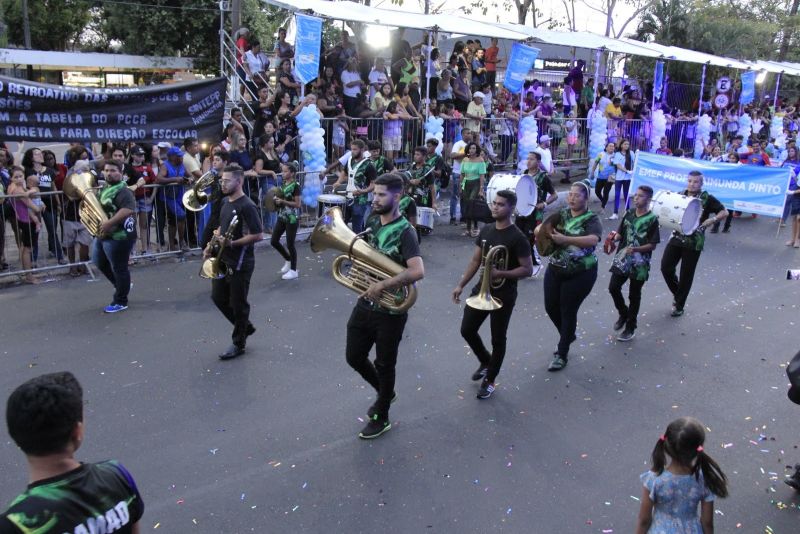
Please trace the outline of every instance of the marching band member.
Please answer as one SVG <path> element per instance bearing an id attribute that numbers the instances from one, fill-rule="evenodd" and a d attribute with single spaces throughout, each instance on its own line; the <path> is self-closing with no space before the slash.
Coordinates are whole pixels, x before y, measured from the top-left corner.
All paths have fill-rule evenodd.
<path id="1" fill-rule="evenodd" d="M 534 230 L 543 221 L 545 208 L 557 200 L 558 195 L 553 186 L 548 173 L 541 169 L 541 155 L 537 152 L 529 152 L 527 160 L 527 168 L 525 173 L 531 176 L 537 188 L 537 203 L 533 212 L 527 217 L 518 215 L 515 220 L 516 224 L 528 239 L 533 252 L 532 259 L 533 266 L 532 277 L 536 277 L 541 270 L 540 259 L 535 248 Z"/>
<path id="2" fill-rule="evenodd" d="M 671 237 L 664 251 L 661 262 L 661 271 L 667 285 L 674 297 L 671 317 L 678 317 L 683 315 L 685 306 L 693 281 L 695 270 L 704 246 L 705 238 L 705 230 L 716 222 L 722 221 L 728 216 L 728 212 L 720 202 L 712 195 L 702 190 L 703 182 L 703 176 L 701 171 L 689 171 L 687 182 L 687 189 L 680 193 L 686 196 L 699 198 L 702 205 L 702 213 L 700 219 L 700 225 L 692 234 L 686 235 L 676 230 L 672 232 Z M 680 279 L 676 275 L 676 266 L 680 263 Z"/>
<path id="3" fill-rule="evenodd" d="M 278 218 L 271 239 L 271 246 L 276 249 L 286 261 L 281 270 L 283 280 L 292 280 L 298 278 L 297 265 L 297 254 L 295 246 L 295 239 L 298 228 L 301 203 L 300 199 L 301 189 L 296 177 L 299 167 L 298 162 L 281 163 L 281 170 L 283 182 L 280 188 L 280 195 L 275 197 L 275 202 L 278 213 Z M 280 237 L 286 232 L 286 249 L 280 242 Z"/>
<path id="4" fill-rule="evenodd" d="M 517 201 L 516 193 L 509 190 L 497 191 L 491 207 L 494 224 L 484 225 L 475 241 L 474 252 L 461 279 L 452 293 L 453 302 L 458 304 L 464 288 L 483 264 L 484 274 L 492 280 L 490 295 L 500 301 L 501 307 L 496 309 L 475 309 L 468 300 L 464 310 L 460 333 L 479 360 L 479 367 L 471 377 L 473 381 L 482 380 L 477 399 L 488 399 L 495 390 L 495 381 L 502 365 L 506 350 L 506 334 L 517 295 L 517 280 L 531 275 L 531 248 L 525 236 L 510 220 Z M 479 334 L 479 329 L 488 316 L 490 320 L 492 352 L 486 349 Z M 489 264 L 488 251 L 494 246 L 503 246 L 500 253 L 505 259 L 505 267 Z M 472 296 L 478 295 L 483 284 L 481 280 L 472 289 Z"/>

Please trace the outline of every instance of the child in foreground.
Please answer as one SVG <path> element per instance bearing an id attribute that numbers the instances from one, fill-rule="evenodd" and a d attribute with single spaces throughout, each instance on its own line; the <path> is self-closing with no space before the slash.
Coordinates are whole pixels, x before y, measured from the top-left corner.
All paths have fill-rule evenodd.
<path id="1" fill-rule="evenodd" d="M 693 418 L 680 418 L 670 423 L 665 433 L 659 438 L 652 453 L 652 468 L 639 477 L 644 485 L 636 533 L 641 534 L 713 534 L 714 497 L 728 497 L 727 479 L 717 463 L 704 451 L 705 432 L 701 423 Z M 698 504 L 700 504 L 700 513 L 698 518 Z M 670 461 L 667 466 L 667 455 Z"/>
<path id="2" fill-rule="evenodd" d="M 70 372 L 59 372 L 40 376 L 27 381 L 12 392 L 7 402 L 6 419 L 10 436 L 26 455 L 30 482 L 26 491 L 13 500 L 7 510 L 0 515 L 0 534 L 34 533 L 41 534 L 86 534 L 98 532 L 139 533 L 138 522 L 142 517 L 144 506 L 132 476 L 121 464 L 111 461 L 92 464 L 80 462 L 73 457 L 84 438 L 82 387 Z"/>

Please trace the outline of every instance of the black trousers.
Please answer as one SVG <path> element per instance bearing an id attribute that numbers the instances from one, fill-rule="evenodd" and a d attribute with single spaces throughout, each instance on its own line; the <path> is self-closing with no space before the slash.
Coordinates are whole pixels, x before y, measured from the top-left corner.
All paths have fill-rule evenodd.
<path id="1" fill-rule="evenodd" d="M 491 311 L 475 309 L 465 304 L 461 327 L 461 334 L 470 347 L 482 366 L 486 366 L 488 369 L 486 377 L 489 382 L 494 382 L 500 371 L 506 351 L 507 337 L 507 332 L 515 302 L 516 296 L 501 298 L 503 305 L 500 309 Z M 492 349 L 491 353 L 486 349 L 479 334 L 479 329 L 487 317 L 490 318 L 491 340 Z"/>
<path id="2" fill-rule="evenodd" d="M 223 278 L 212 280 L 212 299 L 217 307 L 233 326 L 232 340 L 233 344 L 240 348 L 244 348 L 246 344 L 247 332 L 252 325 L 249 319 L 250 307 L 247 298 L 253 269 L 248 270 L 232 271 Z"/>
<path id="3" fill-rule="evenodd" d="M 279 217 L 274 227 L 271 239 L 271 246 L 277 250 L 286 261 L 290 261 L 292 270 L 297 270 L 297 254 L 295 244 L 296 235 L 299 225 L 297 222 L 293 223 L 286 223 L 283 219 Z M 286 232 L 286 248 L 280 242 L 280 237 Z"/>
<path id="4" fill-rule="evenodd" d="M 580 305 L 589 294 L 597 278 L 597 267 L 588 270 L 573 274 L 562 273 L 560 269 L 549 266 L 546 271 L 544 281 L 544 295 L 546 312 L 560 334 L 557 351 L 562 358 L 567 359 L 570 345 L 575 339 L 575 334 L 577 323 L 577 316 Z"/>
<path id="5" fill-rule="evenodd" d="M 692 284 L 697 264 L 701 255 L 701 251 L 691 249 L 682 247 L 669 243 L 666 247 L 663 254 L 661 264 L 661 271 L 665 281 L 674 298 L 677 309 L 683 309 L 689 294 Z M 680 280 L 676 275 L 676 267 L 680 262 Z"/>
<path id="6" fill-rule="evenodd" d="M 642 289 L 645 281 L 641 281 L 635 280 L 627 276 L 612 272 L 608 290 L 611 295 L 620 318 L 624 318 L 627 329 L 634 330 L 637 328 L 637 318 L 640 307 Z M 622 293 L 622 287 L 630 279 L 629 294 L 629 303 L 627 306 Z"/>
<path id="7" fill-rule="evenodd" d="M 407 319 L 407 314 L 394 315 L 372 309 L 360 301 L 354 308 L 347 324 L 346 353 L 347 363 L 365 379 L 377 392 L 377 398 L 374 408 L 379 417 L 387 418 L 395 384 L 395 370 L 399 346 Z M 374 364 L 368 358 L 373 345 L 375 345 L 376 353 Z"/>
<path id="8" fill-rule="evenodd" d="M 595 193 L 598 198 L 601 201 L 601 205 L 604 209 L 607 204 L 609 199 L 610 191 L 614 185 L 613 182 L 608 182 L 608 180 L 597 179 L 595 187 Z"/>

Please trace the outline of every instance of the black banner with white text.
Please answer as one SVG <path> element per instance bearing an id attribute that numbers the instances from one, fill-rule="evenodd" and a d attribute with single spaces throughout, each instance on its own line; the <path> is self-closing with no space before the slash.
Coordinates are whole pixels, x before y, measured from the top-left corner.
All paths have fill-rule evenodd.
<path id="1" fill-rule="evenodd" d="M 222 128 L 225 100 L 226 80 L 222 78 L 164 85 L 128 88 L 89 88 L 52 85 L 0 76 L 0 139 L 10 141 L 51 142 L 152 142 L 182 142 L 184 138 L 191 137 L 210 142 L 216 141 Z"/>

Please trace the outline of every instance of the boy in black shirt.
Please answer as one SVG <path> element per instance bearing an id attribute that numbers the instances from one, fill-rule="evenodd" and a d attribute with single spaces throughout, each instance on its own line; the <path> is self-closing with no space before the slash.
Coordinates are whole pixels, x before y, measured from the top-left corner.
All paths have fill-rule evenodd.
<path id="1" fill-rule="evenodd" d="M 243 169 L 238 164 L 232 164 L 225 167 L 220 182 L 223 195 L 228 195 L 222 201 L 219 226 L 214 232 L 214 238 L 205 248 L 203 254 L 205 260 L 219 253 L 217 247 L 222 247 L 221 260 L 225 274 L 222 278 L 212 280 L 212 300 L 225 317 L 233 324 L 232 345 L 218 357 L 224 360 L 235 358 L 245 353 L 246 338 L 255 332 L 255 328 L 249 320 L 250 307 L 247 298 L 250 280 L 254 269 L 254 244 L 262 239 L 262 229 L 260 217 L 256 205 L 241 191 L 244 179 Z M 230 240 L 224 237 L 230 229 L 234 217 L 237 217 Z"/>
<path id="2" fill-rule="evenodd" d="M 491 295 L 501 301 L 502 305 L 499 309 L 489 310 L 472 308 L 468 303 L 465 307 L 461 327 L 461 334 L 479 360 L 480 366 L 471 378 L 475 381 L 483 379 L 476 398 L 483 399 L 490 398 L 495 388 L 494 383 L 502 365 L 506 348 L 506 334 L 517 295 L 517 279 L 531 276 L 532 270 L 531 248 L 527 239 L 520 229 L 511 222 L 511 216 L 516 205 L 517 198 L 515 192 L 504 190 L 497 193 L 491 208 L 495 223 L 483 226 L 476 240 L 474 253 L 459 283 L 452 293 L 453 302 L 458 304 L 464 287 L 470 281 L 481 266 L 485 255 L 491 247 L 501 245 L 505 247 L 506 264 L 504 269 L 499 269 L 492 265 L 486 265 L 483 269 L 490 269 L 492 281 Z M 491 317 L 492 353 L 487 352 L 478 332 L 481 325 L 487 317 Z M 478 294 L 481 284 L 481 279 L 472 289 L 472 296 Z"/>
<path id="3" fill-rule="evenodd" d="M 86 465 L 73 458 L 84 438 L 82 387 L 69 371 L 39 376 L 24 383 L 11 394 L 7 403 L 6 417 L 9 434 L 26 455 L 28 462 L 30 483 L 26 491 L 17 497 L 5 512 L 0 515 L 0 534 L 32 533 L 47 534 L 104 532 L 135 533 L 139 531 L 137 524 L 143 515 L 144 505 L 131 475 L 122 465 L 114 461 Z"/>

